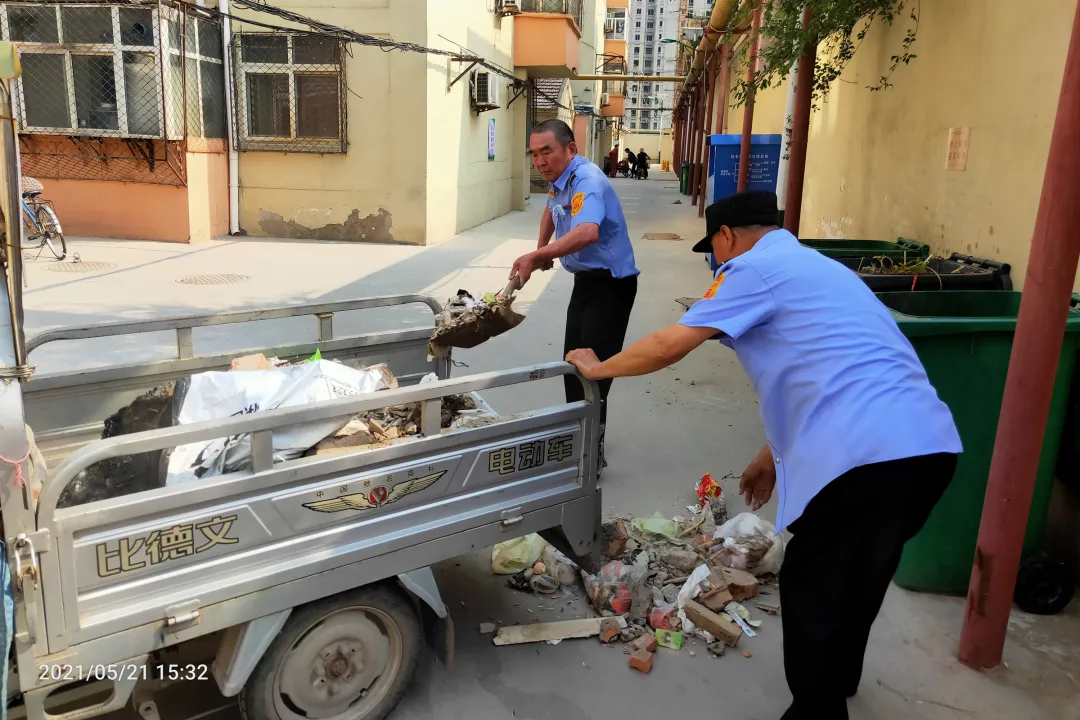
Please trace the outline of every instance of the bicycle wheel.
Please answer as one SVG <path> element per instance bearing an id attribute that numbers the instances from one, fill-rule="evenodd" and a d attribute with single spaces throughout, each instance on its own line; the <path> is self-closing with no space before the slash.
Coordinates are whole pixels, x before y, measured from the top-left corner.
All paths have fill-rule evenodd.
<path id="1" fill-rule="evenodd" d="M 49 248 L 58 261 L 64 260 L 66 256 L 66 243 L 57 217 L 51 207 L 42 205 L 37 208 L 36 213 L 39 226 L 41 230 L 41 236 L 43 241 Z"/>

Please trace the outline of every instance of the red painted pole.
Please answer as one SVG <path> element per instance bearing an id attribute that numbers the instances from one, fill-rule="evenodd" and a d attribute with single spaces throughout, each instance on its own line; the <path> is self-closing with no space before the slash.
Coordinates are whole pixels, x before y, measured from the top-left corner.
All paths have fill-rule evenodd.
<path id="1" fill-rule="evenodd" d="M 805 51 L 798 62 L 798 78 L 793 116 L 792 137 L 789 154 L 784 223 L 784 228 L 798 237 L 800 228 L 803 188 L 804 179 L 816 60 L 817 44 L 816 39 Z M 804 30 L 809 28 L 812 17 L 812 6 L 808 3 L 804 8 L 802 21 Z"/>
<path id="2" fill-rule="evenodd" d="M 977 670 L 1000 665 L 1011 605 L 1062 344 L 1071 291 L 1080 254 L 1080 145 L 1080 4 L 1075 15 L 1029 259 L 996 436 L 958 654 L 962 663 Z"/>
<path id="3" fill-rule="evenodd" d="M 762 6 L 760 0 L 756 4 L 752 21 L 752 34 L 747 73 L 747 83 L 750 88 L 745 104 L 742 130 L 737 185 L 737 192 L 744 192 L 748 189 L 750 166 L 751 145 L 755 102 L 755 94 L 753 90 L 753 85 L 757 71 L 758 57 L 760 50 L 760 28 L 762 21 Z"/>
<path id="4" fill-rule="evenodd" d="M 701 163 L 702 161 L 702 170 L 700 175 L 699 194 L 702 199 L 698 204 L 698 218 L 704 217 L 704 209 L 709 203 L 706 197 L 709 153 L 710 146 L 706 139 L 711 135 L 715 92 L 717 77 L 717 57 L 715 53 L 710 59 L 703 85 L 707 94 L 707 110 L 705 116 L 705 125 L 703 137 Z M 718 52 L 725 52 L 726 46 L 718 48 Z"/>

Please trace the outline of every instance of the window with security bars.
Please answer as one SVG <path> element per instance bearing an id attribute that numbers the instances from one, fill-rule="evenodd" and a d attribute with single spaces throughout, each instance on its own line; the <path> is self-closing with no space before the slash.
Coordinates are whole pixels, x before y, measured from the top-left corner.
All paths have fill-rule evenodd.
<path id="1" fill-rule="evenodd" d="M 313 34 L 246 33 L 237 36 L 234 51 L 236 74 L 236 115 L 238 146 L 241 150 L 332 153 L 347 152 L 343 44 L 335 39 Z"/>
<path id="2" fill-rule="evenodd" d="M 220 23 L 213 17 L 197 18 L 180 9 L 155 1 L 120 5 L 0 3 L 0 27 L 3 39 L 13 41 L 20 51 L 23 74 L 18 84 L 17 111 L 21 133 L 137 139 L 225 138 L 224 71 Z"/>

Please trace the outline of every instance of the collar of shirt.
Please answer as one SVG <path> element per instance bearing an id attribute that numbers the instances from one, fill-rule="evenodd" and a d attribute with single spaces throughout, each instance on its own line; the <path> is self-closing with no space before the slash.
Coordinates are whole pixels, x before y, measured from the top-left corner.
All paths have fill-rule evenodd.
<path id="1" fill-rule="evenodd" d="M 581 163 L 587 161 L 582 155 L 576 155 L 570 162 L 566 168 L 557 180 L 551 184 L 551 188 L 558 192 L 563 192 L 570 177 Z"/>
<path id="2" fill-rule="evenodd" d="M 794 242 L 798 242 L 796 237 L 785 229 L 781 228 L 776 230 L 768 232 L 759 239 L 750 250 L 734 259 L 734 260 L 741 256 L 744 260 L 751 259 L 756 255 L 766 250 L 776 243 L 789 240 Z M 716 271 L 716 278 L 725 271 L 726 263 Z"/>

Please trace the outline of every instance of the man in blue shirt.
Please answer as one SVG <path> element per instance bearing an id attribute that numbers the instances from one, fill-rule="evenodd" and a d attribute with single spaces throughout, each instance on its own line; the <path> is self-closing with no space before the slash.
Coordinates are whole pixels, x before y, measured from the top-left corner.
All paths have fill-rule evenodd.
<path id="1" fill-rule="evenodd" d="M 619 198 L 601 169 L 578 154 L 571 128 L 560 120 L 548 120 L 535 127 L 530 138 L 530 152 L 535 167 L 549 184 L 547 206 L 542 216 L 537 250 L 516 259 L 510 274 L 524 285 L 536 269 L 548 270 L 557 257 L 574 276 L 574 285 L 567 311 L 564 354 L 581 347 L 590 347 L 603 360 L 621 351 L 636 294 L 638 271 Z M 607 401 L 612 379 L 599 381 L 601 398 L 600 469 L 604 468 L 604 432 L 607 414 Z M 584 400 L 584 391 L 575 377 L 566 377 L 564 384 L 567 402 Z"/>
<path id="2" fill-rule="evenodd" d="M 857 692 L 868 636 L 906 542 L 920 529 L 952 478 L 961 444 L 949 409 L 940 401 L 915 353 L 886 308 L 854 273 L 839 263 L 805 247 L 792 234 L 778 228 L 776 195 L 758 192 L 737 194 L 707 208 L 707 236 L 693 248 L 695 252 L 713 252 L 720 265 L 712 285 L 676 325 L 657 332 L 604 362 L 587 348 L 567 355 L 585 377 L 596 379 L 646 374 L 667 367 L 713 337 L 734 350 L 757 391 L 767 441 L 741 477 L 740 490 L 755 511 L 778 492 L 777 529 L 792 532 L 780 575 L 786 676 L 794 701 L 783 718 L 847 719 L 846 699 Z"/>

